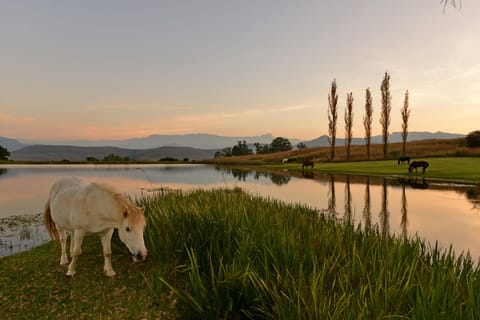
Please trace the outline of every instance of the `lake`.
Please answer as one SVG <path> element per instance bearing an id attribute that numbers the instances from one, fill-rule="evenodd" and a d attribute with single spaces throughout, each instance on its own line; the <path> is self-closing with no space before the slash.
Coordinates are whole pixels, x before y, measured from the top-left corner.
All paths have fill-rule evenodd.
<path id="1" fill-rule="evenodd" d="M 163 189 L 185 190 L 240 187 L 252 194 L 293 203 L 301 203 L 342 219 L 350 220 L 357 224 L 377 226 L 384 232 L 410 236 L 417 235 L 433 244 L 437 241 L 443 247 L 447 248 L 452 244 L 456 254 L 468 250 L 476 260 L 480 255 L 480 209 L 479 200 L 480 186 L 474 185 L 436 183 L 420 179 L 404 180 L 393 178 L 377 178 L 362 176 L 345 176 L 307 173 L 304 177 L 299 173 L 269 173 L 237 168 L 218 168 L 210 165 L 188 164 L 156 165 L 0 165 L 0 257 L 29 249 L 50 240 L 43 226 L 41 213 L 48 196 L 51 185 L 57 180 L 66 176 L 79 176 L 88 181 L 97 181 L 113 185 L 121 192 L 134 196 L 153 194 Z"/>

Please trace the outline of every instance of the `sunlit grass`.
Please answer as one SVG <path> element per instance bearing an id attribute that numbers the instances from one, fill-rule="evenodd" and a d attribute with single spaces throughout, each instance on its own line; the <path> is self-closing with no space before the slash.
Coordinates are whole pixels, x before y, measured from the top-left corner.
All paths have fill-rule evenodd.
<path id="1" fill-rule="evenodd" d="M 289 205 L 250 196 L 238 191 L 198 191 L 189 195 L 169 194 L 162 197 L 139 200 L 148 208 L 150 224 L 156 226 L 147 234 L 152 259 L 172 267 L 168 271 L 164 270 L 151 276 L 154 288 L 171 288 L 178 296 L 188 318 L 208 319 L 231 318 L 309 319 L 361 319 L 397 317 L 416 318 L 476 318 L 480 316 L 480 299 L 476 293 L 480 288 L 479 269 L 468 256 L 455 256 L 453 252 L 430 247 L 421 240 L 397 238 L 382 235 L 377 229 L 363 230 L 301 205 Z"/>

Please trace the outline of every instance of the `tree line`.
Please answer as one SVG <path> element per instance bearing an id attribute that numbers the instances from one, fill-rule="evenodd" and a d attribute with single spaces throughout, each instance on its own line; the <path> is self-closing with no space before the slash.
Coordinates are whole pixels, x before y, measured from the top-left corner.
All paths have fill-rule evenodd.
<path id="1" fill-rule="evenodd" d="M 255 148 L 255 154 L 264 154 L 273 153 L 292 150 L 293 147 L 290 141 L 286 138 L 280 137 L 275 137 L 270 144 L 262 144 L 256 141 L 253 145 Z M 245 140 L 241 141 L 238 141 L 236 146 L 231 147 L 227 147 L 215 153 L 215 158 L 228 157 L 246 155 L 253 154 L 253 150 L 249 147 Z M 299 149 L 308 147 L 303 143 L 299 143 L 297 146 Z"/>
<path id="2" fill-rule="evenodd" d="M 382 129 L 382 138 L 383 154 L 385 159 L 387 158 L 388 148 L 388 144 L 389 128 L 391 120 L 391 101 L 392 97 L 390 91 L 390 75 L 386 71 L 380 86 L 381 94 L 381 105 L 380 122 Z M 337 129 L 338 111 L 338 96 L 336 79 L 334 79 L 331 85 L 330 92 L 328 96 L 328 127 L 330 151 L 330 159 L 335 160 L 335 153 Z M 371 90 L 367 88 L 365 94 L 365 113 L 363 119 L 363 124 L 365 131 L 366 151 L 367 159 L 370 160 L 371 140 L 373 116 L 373 102 Z M 350 149 L 353 136 L 353 102 L 354 100 L 352 92 L 347 93 L 346 106 L 344 114 L 345 128 L 345 145 L 348 161 L 350 158 Z M 406 155 L 406 143 L 408 135 L 408 122 L 410 115 L 408 89 L 405 93 L 403 108 L 401 109 L 402 121 L 402 155 Z"/>

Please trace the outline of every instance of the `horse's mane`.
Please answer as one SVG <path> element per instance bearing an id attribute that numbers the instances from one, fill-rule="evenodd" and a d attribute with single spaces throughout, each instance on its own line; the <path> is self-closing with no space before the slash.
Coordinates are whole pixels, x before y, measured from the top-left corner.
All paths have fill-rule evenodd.
<path id="1" fill-rule="evenodd" d="M 130 218 L 130 219 L 135 220 L 139 216 L 141 211 L 123 194 L 119 192 L 113 187 L 109 185 L 95 182 L 93 184 L 111 195 L 118 203 L 121 207 L 128 211 Z"/>

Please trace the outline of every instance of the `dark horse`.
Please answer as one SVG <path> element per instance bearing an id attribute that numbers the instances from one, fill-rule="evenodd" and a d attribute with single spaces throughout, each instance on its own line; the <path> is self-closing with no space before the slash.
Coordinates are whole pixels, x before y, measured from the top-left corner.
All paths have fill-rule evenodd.
<path id="1" fill-rule="evenodd" d="M 423 168 L 423 172 L 424 174 L 427 167 L 428 169 L 429 163 L 425 161 L 414 161 L 410 164 L 409 169 L 409 173 L 411 173 L 414 168 L 416 173 L 417 173 L 417 169 L 418 167 L 422 167 Z"/>
<path id="2" fill-rule="evenodd" d="M 399 165 L 405 163 L 403 162 L 408 162 L 406 163 L 410 164 L 410 157 L 408 156 L 401 156 L 398 160 L 397 164 Z"/>
<path id="3" fill-rule="evenodd" d="M 307 161 L 303 161 L 302 166 L 302 172 L 305 168 L 306 167 L 311 167 L 313 170 L 314 166 L 314 162 L 311 160 L 305 160 Z"/>

